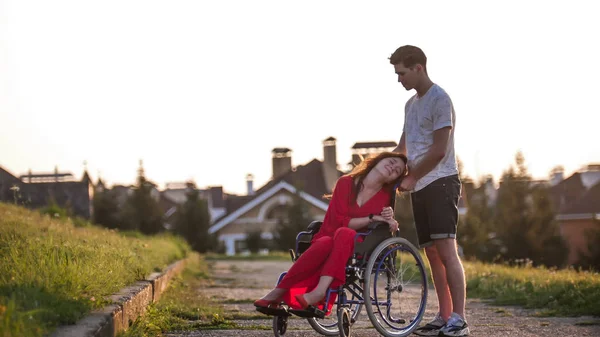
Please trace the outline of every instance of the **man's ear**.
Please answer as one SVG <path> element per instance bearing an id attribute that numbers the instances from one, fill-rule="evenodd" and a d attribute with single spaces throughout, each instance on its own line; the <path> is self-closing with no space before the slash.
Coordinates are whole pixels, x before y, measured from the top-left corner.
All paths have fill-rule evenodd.
<path id="1" fill-rule="evenodd" d="M 422 72 L 424 69 L 424 67 L 420 64 L 416 64 L 416 70 L 417 68 L 418 72 Z"/>

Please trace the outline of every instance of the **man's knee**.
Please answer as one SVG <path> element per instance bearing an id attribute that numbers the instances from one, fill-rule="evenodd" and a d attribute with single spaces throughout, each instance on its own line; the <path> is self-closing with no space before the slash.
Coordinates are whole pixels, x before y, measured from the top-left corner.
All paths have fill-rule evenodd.
<path id="1" fill-rule="evenodd" d="M 438 257 L 445 266 L 447 263 L 458 259 L 458 255 L 457 251 L 456 240 L 451 238 L 445 239 L 439 239 L 434 241 L 434 245 L 436 253 L 437 253 Z"/>
<path id="2" fill-rule="evenodd" d="M 433 245 L 425 248 L 426 255 L 430 263 L 441 263 L 441 259 L 440 258 L 439 253 L 435 245 Z"/>

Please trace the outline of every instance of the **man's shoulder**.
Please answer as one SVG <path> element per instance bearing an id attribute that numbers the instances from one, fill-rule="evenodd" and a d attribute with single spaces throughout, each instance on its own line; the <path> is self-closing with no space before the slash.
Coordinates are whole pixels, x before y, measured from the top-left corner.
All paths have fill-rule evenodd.
<path id="1" fill-rule="evenodd" d="M 445 98 L 450 99 L 450 97 L 448 93 L 440 86 L 438 84 L 434 84 L 434 85 L 431 89 L 433 90 L 431 95 L 433 99 Z"/>

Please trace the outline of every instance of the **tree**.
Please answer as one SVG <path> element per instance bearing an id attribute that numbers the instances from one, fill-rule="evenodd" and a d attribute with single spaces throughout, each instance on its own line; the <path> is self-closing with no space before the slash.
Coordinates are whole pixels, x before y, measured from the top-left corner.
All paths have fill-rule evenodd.
<path id="1" fill-rule="evenodd" d="M 306 229 L 310 222 L 307 206 L 300 196 L 299 193 L 294 194 L 291 205 L 287 205 L 287 217 L 278 219 L 278 223 L 275 232 L 275 248 L 284 251 L 295 247 L 296 237 L 299 232 L 306 230 Z"/>
<path id="2" fill-rule="evenodd" d="M 258 253 L 260 249 L 265 247 L 264 241 L 261 236 L 263 231 L 259 230 L 255 230 L 253 231 L 248 232 L 245 240 L 246 246 L 251 253 Z"/>
<path id="3" fill-rule="evenodd" d="M 576 265 L 577 266 L 587 270 L 593 270 L 600 273 L 600 220 L 594 219 L 593 221 L 594 225 L 593 229 L 588 229 L 585 233 L 587 237 L 587 251 L 581 250 L 580 249 L 579 260 Z"/>
<path id="4" fill-rule="evenodd" d="M 93 222 L 104 227 L 112 229 L 119 227 L 119 210 L 114 191 L 104 189 L 106 190 L 99 191 L 95 193 L 93 201 Z"/>
<path id="5" fill-rule="evenodd" d="M 459 228 L 458 243 L 463 248 L 463 252 L 466 257 L 470 257 L 485 261 L 491 261 L 498 253 L 497 245 L 495 244 L 494 235 L 491 230 L 492 214 L 492 210 L 489 206 L 489 199 L 485 191 L 486 185 L 486 180 L 482 179 L 479 183 L 477 188 L 473 189 L 468 197 L 468 208 L 466 216 L 462 219 Z"/>
<path id="6" fill-rule="evenodd" d="M 144 173 L 141 160 L 138 171 L 137 184 L 133 189 L 133 193 L 126 201 L 122 214 L 122 228 L 128 230 L 138 230 L 145 234 L 156 234 L 164 229 L 163 224 L 162 214 L 157 202 L 152 195 L 152 191 L 156 185 L 146 179 Z"/>
<path id="7" fill-rule="evenodd" d="M 494 224 L 502 245 L 500 252 L 500 258 L 511 261 L 522 259 L 531 259 L 536 264 L 558 265 L 565 254 L 565 250 L 560 238 L 548 194 L 547 188 L 534 184 L 527 170 L 522 152 L 517 152 L 515 159 L 515 167 L 511 166 L 503 175 L 502 183 L 498 192 L 498 197 L 494 219 Z M 551 258 L 545 255 L 552 253 Z"/>
<path id="8" fill-rule="evenodd" d="M 185 203 L 179 206 L 177 210 L 175 224 L 175 231 L 186 239 L 192 248 L 200 253 L 204 253 L 215 248 L 217 243 L 215 238 L 208 233 L 210 225 L 210 215 L 207 201 L 200 198 L 199 192 L 193 183 L 188 183 Z"/>
<path id="9" fill-rule="evenodd" d="M 555 212 L 550 197 L 549 187 L 543 185 L 532 186 L 530 193 L 531 203 L 531 227 L 528 233 L 529 244 L 533 246 L 531 259 L 535 262 L 548 266 L 562 266 L 566 261 L 568 254 L 568 249 L 566 244 L 560 233 L 559 226 L 555 219 Z"/>

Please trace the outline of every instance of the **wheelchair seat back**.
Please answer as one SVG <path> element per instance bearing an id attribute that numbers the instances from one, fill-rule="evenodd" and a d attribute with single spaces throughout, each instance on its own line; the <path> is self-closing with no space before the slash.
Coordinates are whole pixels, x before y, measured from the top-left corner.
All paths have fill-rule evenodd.
<path id="1" fill-rule="evenodd" d="M 355 246 L 354 253 L 359 256 L 366 260 L 366 259 L 375 248 L 383 241 L 388 238 L 393 237 L 392 236 L 389 230 L 389 226 L 386 222 L 380 221 L 382 222 L 375 222 L 371 223 L 368 227 L 369 234 L 363 236 L 363 242 L 356 242 Z"/>

